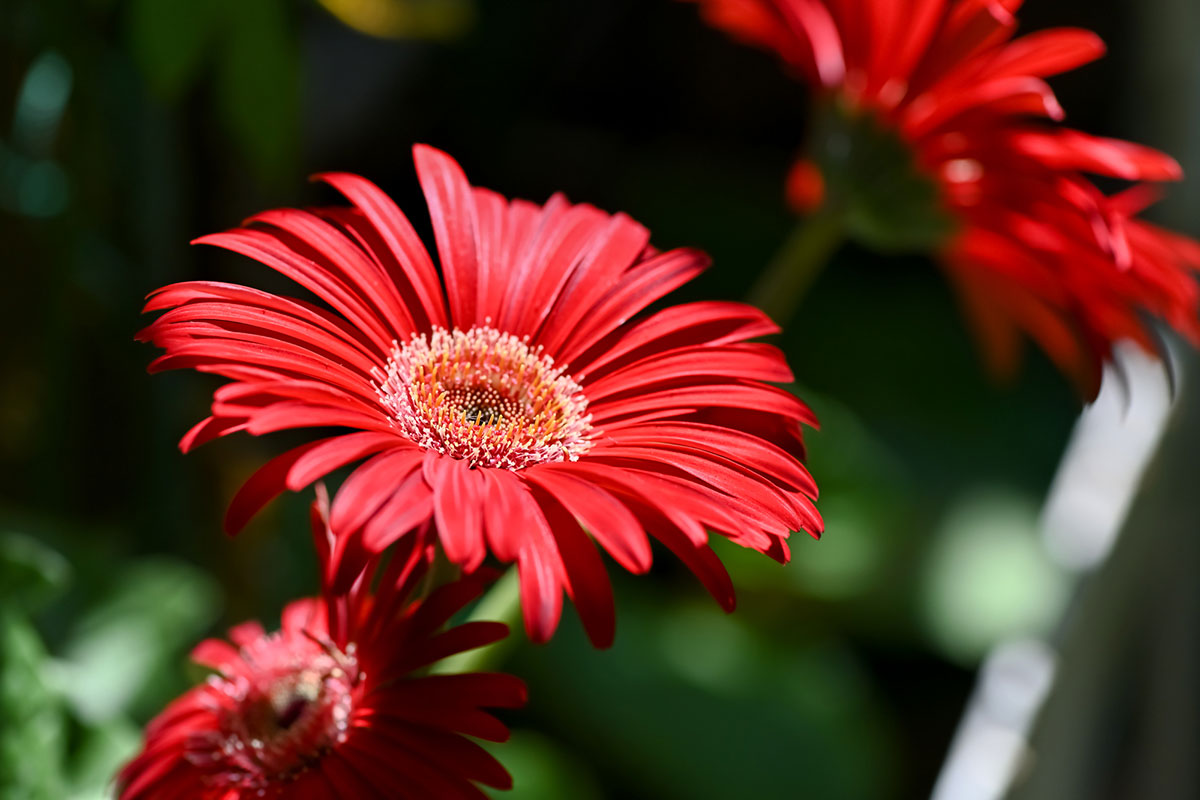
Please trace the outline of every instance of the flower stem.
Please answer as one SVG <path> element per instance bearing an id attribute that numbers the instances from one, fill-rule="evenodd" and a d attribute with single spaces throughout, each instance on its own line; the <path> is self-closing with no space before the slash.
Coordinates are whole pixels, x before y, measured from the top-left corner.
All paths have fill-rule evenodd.
<path id="1" fill-rule="evenodd" d="M 780 326 L 790 322 L 808 291 L 845 237 L 843 218 L 837 211 L 826 208 L 802 220 L 796 227 L 748 293 L 747 301 L 763 310 Z"/>
<path id="2" fill-rule="evenodd" d="M 518 572 L 515 564 L 492 586 L 469 615 L 468 621 L 498 621 L 506 623 L 514 631 L 518 628 L 521 618 L 521 611 Z M 490 645 L 454 655 L 437 663 L 432 671 L 438 673 L 461 673 L 485 671 L 495 667 L 504 660 L 510 650 L 515 646 L 517 634 L 511 631 L 509 636 Z"/>

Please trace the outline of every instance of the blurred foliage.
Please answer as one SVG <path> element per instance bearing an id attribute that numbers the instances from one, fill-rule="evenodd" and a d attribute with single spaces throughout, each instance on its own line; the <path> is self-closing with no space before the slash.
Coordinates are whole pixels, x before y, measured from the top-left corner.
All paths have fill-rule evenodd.
<path id="1" fill-rule="evenodd" d="M 179 683 L 172 673 L 177 667 L 177 654 L 190 648 L 215 618 L 218 595 L 209 577 L 193 567 L 170 561 L 145 559 L 122 569 L 112 590 L 88 603 L 84 614 L 73 624 L 53 673 L 55 681 L 79 718 L 96 724 L 112 719 L 124 710 L 134 709 L 141 716 L 155 712 L 168 690 Z"/>
<path id="2" fill-rule="evenodd" d="M 130 52 L 153 90 L 168 98 L 177 99 L 197 78 L 220 32 L 221 22 L 232 21 L 232 4 L 199 0 L 179 0 L 170 4 L 151 0 L 131 0 L 127 13 Z"/>
<path id="3" fill-rule="evenodd" d="M 22 618 L 15 608 L 0 607 L 0 717 L 5 722 L 0 732 L 0 787 L 6 787 L 6 797 L 23 800 L 53 800 L 64 796 L 62 766 L 65 748 L 64 720 L 60 701 L 44 682 L 43 669 L 46 657 L 36 633 L 28 621 Z M 10 786 L 16 794 L 8 792 Z"/>
<path id="4" fill-rule="evenodd" d="M 962 496 L 948 512 L 934 536 L 933 546 L 921 581 L 924 618 L 935 641 L 946 654 L 967 664 L 978 663 L 994 643 L 1002 639 L 1049 635 L 1065 606 L 1069 589 L 1069 577 L 1047 559 L 1042 543 L 1036 504 L 1024 496 L 994 491 Z"/>
<path id="5" fill-rule="evenodd" d="M 4 599 L 6 603 L 19 604 L 28 609 L 36 608 L 65 587 L 71 569 L 63 557 L 39 540 L 23 535 L 9 532 L 0 534 L 0 586 L 4 587 Z"/>
<path id="6" fill-rule="evenodd" d="M 217 615 L 216 592 L 211 580 L 194 567 L 163 558 L 118 564 L 83 557 L 79 552 L 73 561 L 32 537 L 10 534 L 0 536 L 0 717 L 0 795 L 7 800 L 100 800 L 107 797 L 115 770 L 135 752 L 142 740 L 136 722 L 155 713 L 181 688 L 181 658 Z M 86 610 L 69 624 L 55 655 L 48 653 L 34 622 L 53 620 L 59 606 Z M 99 588 L 98 592 L 79 586 L 86 583 Z"/>
<path id="7" fill-rule="evenodd" d="M 293 177 L 297 158 L 300 99 L 299 51 L 290 29 L 286 0 L 258 0 L 248 3 L 237 0 L 132 0 L 127 13 L 130 49 L 152 89 L 167 99 L 177 99 L 208 72 L 214 73 L 215 107 L 252 167 L 263 180 L 282 182 Z"/>
<path id="8" fill-rule="evenodd" d="M 509 741 L 499 745 L 488 745 L 494 755 L 501 760 L 513 778 L 514 788 L 508 791 L 493 791 L 491 796 L 516 800 L 556 800 L 567 797 L 579 800 L 600 800 L 603 796 L 594 772 L 584 762 L 569 754 L 544 735 L 528 730 L 514 730 Z"/>
<path id="9" fill-rule="evenodd" d="M 878 796 L 890 781 L 894 758 L 882 720 L 870 700 L 869 681 L 852 653 L 790 625 L 783 631 L 756 629 L 749 614 L 724 615 L 713 604 L 686 591 L 654 591 L 643 582 L 619 580 L 619 638 L 611 652 L 591 652 L 575 624 L 571 624 L 544 649 L 519 657 L 514 665 L 534 686 L 529 713 L 546 718 L 559 730 L 566 731 L 577 758 L 604 767 L 605 797 L 720 797 L 793 798 L 800 791 L 828 799 Z"/>

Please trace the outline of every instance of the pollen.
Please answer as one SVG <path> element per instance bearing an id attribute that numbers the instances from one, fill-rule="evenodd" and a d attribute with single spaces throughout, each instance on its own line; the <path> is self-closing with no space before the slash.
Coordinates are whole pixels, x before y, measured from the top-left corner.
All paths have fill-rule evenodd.
<path id="1" fill-rule="evenodd" d="M 466 330 L 435 328 L 430 335 L 415 335 L 405 344 L 396 343 L 385 368 L 375 373 L 377 392 L 397 428 L 420 446 L 478 466 L 518 470 L 540 463 L 576 460 L 591 447 L 592 423 L 581 387 L 540 348 L 531 348 L 527 341 L 485 325 Z"/>

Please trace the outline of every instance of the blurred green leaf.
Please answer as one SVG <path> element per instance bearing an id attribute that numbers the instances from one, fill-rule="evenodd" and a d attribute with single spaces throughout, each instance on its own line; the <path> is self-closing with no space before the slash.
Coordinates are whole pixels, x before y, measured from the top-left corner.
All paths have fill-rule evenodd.
<path id="1" fill-rule="evenodd" d="M 178 561 L 154 560 L 139 563 L 117 577 L 113 594 L 95 604 L 76 626 L 53 670 L 55 681 L 80 719 L 94 724 L 110 720 L 144 698 L 155 702 L 164 684 L 171 686 L 179 671 L 171 666 L 185 648 L 190 647 L 216 616 L 218 595 L 212 580 L 202 572 Z"/>
<path id="2" fill-rule="evenodd" d="M 0 587 L 4 588 L 0 600 L 6 604 L 15 602 L 27 609 L 34 608 L 49 599 L 64 588 L 69 579 L 71 571 L 68 563 L 59 553 L 34 538 L 16 533 L 2 533 L 0 537 Z"/>
<path id="3" fill-rule="evenodd" d="M 910 489 L 911 470 L 850 408 L 833 399 L 806 389 L 799 393 L 815 409 L 822 427 L 808 435 L 808 467 L 817 480 L 822 491 L 818 506 L 825 520 L 826 532 L 818 543 L 799 538 L 793 544 L 793 560 L 786 571 L 793 582 L 809 594 L 831 600 L 850 599 L 877 588 L 882 569 L 899 543 L 893 533 L 914 515 L 915 498 Z"/>
<path id="4" fill-rule="evenodd" d="M 116 718 L 100 726 L 83 728 L 79 742 L 73 754 L 71 769 L 72 791 L 68 800 L 107 800 L 114 776 L 123 764 L 137 753 L 141 743 L 141 732 L 136 725 L 124 718 Z"/>
<path id="5" fill-rule="evenodd" d="M 925 623 L 943 653 L 964 663 L 974 663 L 1001 638 L 1047 633 L 1066 602 L 1068 591 L 1067 577 L 1049 560 L 1040 540 L 1036 504 L 1029 498 L 1011 491 L 992 489 L 972 492 L 960 498 L 946 514 L 930 554 L 922 587 Z"/>
<path id="6" fill-rule="evenodd" d="M 227 8 L 222 3 L 211 0 L 134 0 L 129 6 L 127 19 L 130 48 L 152 89 L 165 98 L 175 98 L 190 86 L 197 76 Z M 259 4 L 254 2 L 245 4 L 249 7 Z"/>
<path id="7" fill-rule="evenodd" d="M 0 607 L 0 747 L 0 783 L 5 800 L 61 800 L 64 796 L 62 763 L 65 750 L 63 710 L 57 698 L 43 680 L 46 657 L 41 643 L 31 625 L 12 608 Z"/>
<path id="8" fill-rule="evenodd" d="M 530 730 L 513 730 L 511 740 L 502 744 L 487 746 L 513 777 L 514 785 L 511 791 L 499 791 L 489 793 L 500 800 L 559 800 L 566 797 L 575 800 L 600 800 L 603 796 L 590 769 L 579 759 L 574 757 L 545 736 Z"/>
<path id="9" fill-rule="evenodd" d="M 466 618 L 472 621 L 485 620 L 505 623 L 510 628 L 510 635 L 490 645 L 456 654 L 444 659 L 431 667 L 431 672 L 443 674 L 483 671 L 496 664 L 501 664 L 522 638 L 519 634 L 511 634 L 521 630 L 521 612 L 518 571 L 515 566 L 508 569 L 485 593 Z"/>
<path id="10" fill-rule="evenodd" d="M 741 547 L 720 536 L 710 536 L 710 544 L 728 568 L 740 592 L 777 592 L 832 601 L 850 601 L 882 588 L 878 579 L 900 543 L 892 533 L 914 515 L 914 495 L 906 489 L 911 479 L 908 469 L 890 448 L 876 437 L 848 407 L 806 388 L 798 388 L 798 395 L 812 406 L 822 424 L 820 430 L 806 431 L 805 439 L 808 449 L 807 465 L 822 490 L 818 505 L 825 523 L 825 533 L 818 542 L 805 533 L 791 536 L 792 561 L 782 566 L 752 549 Z"/>
<path id="11" fill-rule="evenodd" d="M 260 178 L 265 181 L 276 181 L 288 176 L 295 164 L 299 148 L 300 84 L 298 47 L 293 39 L 283 0 L 257 0 L 251 3 L 227 0 L 231 5 L 232 24 L 225 33 L 219 58 L 217 84 L 218 101 L 225 123 Z"/>
<path id="12" fill-rule="evenodd" d="M 764 647 L 751 630 L 735 617 L 715 613 L 708 605 L 693 602 L 679 607 L 669 619 L 660 620 L 661 632 L 658 638 L 658 652 L 669 667 L 687 682 L 710 691 L 724 693 L 737 693 L 745 683 L 755 681 L 756 673 L 773 657 L 769 647 Z"/>
<path id="13" fill-rule="evenodd" d="M 670 589 L 646 592 L 632 579 L 617 589 L 628 610 L 620 613 L 617 641 L 611 650 L 597 653 L 586 641 L 576 623 L 566 621 L 551 643 L 522 659 L 516 668 L 534 688 L 528 712 L 552 720 L 558 741 L 586 754 L 588 763 L 605 765 L 604 774 L 637 789 L 636 797 L 697 799 L 747 797 L 763 800 L 808 797 L 836 800 L 879 796 L 893 769 L 891 754 L 868 696 L 867 681 L 853 658 L 834 646 L 761 635 L 745 624 L 744 615 L 725 616 L 714 604 L 698 600 L 679 603 Z"/>

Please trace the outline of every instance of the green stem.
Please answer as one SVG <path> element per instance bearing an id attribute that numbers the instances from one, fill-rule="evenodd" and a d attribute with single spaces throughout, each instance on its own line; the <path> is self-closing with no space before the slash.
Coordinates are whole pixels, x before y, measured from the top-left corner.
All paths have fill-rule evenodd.
<path id="1" fill-rule="evenodd" d="M 748 294 L 747 301 L 763 310 L 779 325 L 786 325 L 795 314 L 802 300 L 845 237 L 845 233 L 841 215 L 835 210 L 824 209 L 806 218 L 800 222 L 756 282 Z"/>
<path id="2" fill-rule="evenodd" d="M 507 624 L 515 631 L 521 620 L 521 608 L 517 566 L 512 566 L 487 592 L 469 616 L 469 621 L 499 621 Z M 442 674 L 486 671 L 502 663 L 510 650 L 515 646 L 517 634 L 511 632 L 508 637 L 490 645 L 454 655 L 436 664 L 431 671 Z"/>

